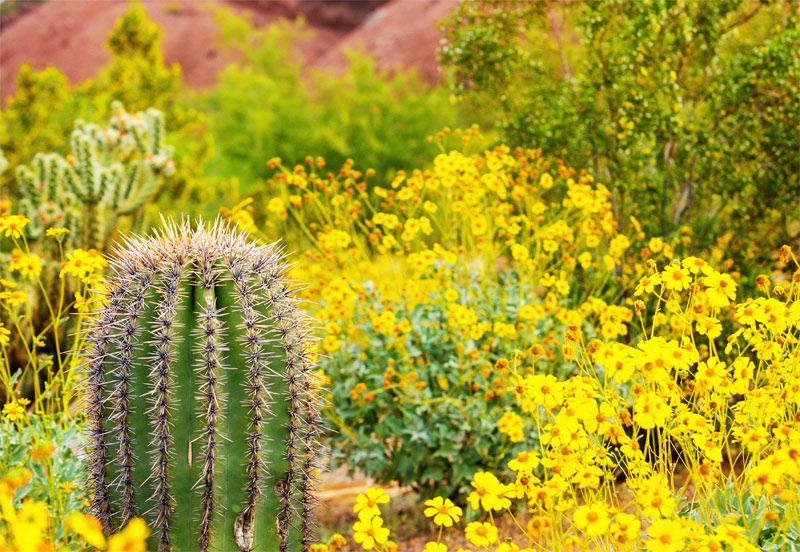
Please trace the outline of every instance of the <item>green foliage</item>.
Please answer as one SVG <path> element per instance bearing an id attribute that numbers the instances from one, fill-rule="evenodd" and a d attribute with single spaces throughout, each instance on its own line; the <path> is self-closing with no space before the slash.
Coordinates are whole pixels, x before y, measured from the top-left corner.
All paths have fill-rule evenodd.
<path id="1" fill-rule="evenodd" d="M 331 378 L 332 406 L 324 410 L 337 432 L 329 439 L 334 463 L 364 472 L 382 484 L 394 482 L 414 488 L 424 499 L 437 495 L 454 497 L 471 490 L 469 483 L 478 470 L 508 475 L 507 462 L 525 447 L 512 441 L 498 430 L 497 420 L 514 405 L 515 395 L 504 392 L 511 384 L 502 366 L 506 359 L 521 354 L 510 341 L 488 349 L 495 337 L 486 335 L 473 339 L 446 322 L 452 315 L 447 305 L 431 297 L 405 314 L 413 329 L 399 345 L 377 330 L 369 318 L 357 323 L 354 334 L 361 338 L 347 341 L 342 350 L 321 362 L 321 367 Z M 526 295 L 513 271 L 490 283 L 477 279 L 466 288 L 454 287 L 460 295 L 480 298 L 473 307 L 489 319 L 503 319 L 518 310 L 517 299 Z M 363 311 L 381 312 L 389 303 L 377 292 L 372 282 L 365 282 Z M 536 336 L 565 329 L 559 321 L 545 320 L 533 330 Z M 542 373 L 555 369 L 558 378 L 568 377 L 566 364 L 539 367 Z M 538 435 L 534 427 L 527 433 L 534 442 Z"/>
<path id="2" fill-rule="evenodd" d="M 650 234 L 667 234 L 688 221 L 708 240 L 729 232 L 745 259 L 758 251 L 741 237 L 772 232 L 771 248 L 789 239 L 788 225 L 799 209 L 797 152 L 800 147 L 800 36 L 797 4 L 789 1 L 745 2 L 730 0 L 710 2 L 574 2 L 553 7 L 546 1 L 464 1 L 443 25 L 447 39 L 439 55 L 452 76 L 454 94 L 469 99 L 477 109 L 496 113 L 507 140 L 524 146 L 532 143 L 563 156 L 570 164 L 589 167 L 614 189 L 618 220 L 625 220 L 630 213 L 639 217 Z"/>
<path id="3" fill-rule="evenodd" d="M 69 512 L 80 510 L 85 497 L 77 485 L 84 476 L 81 458 L 76 452 L 82 444 L 80 420 L 60 415 L 30 415 L 22 425 L 3 419 L 0 434 L 0 464 L 4 470 L 4 476 L 13 473 L 24 474 L 27 469 L 32 476 L 27 483 L 15 491 L 13 501 L 15 506 L 26 500 L 44 501 L 52 507 L 51 516 L 56 520 L 62 520 Z M 58 540 L 63 537 L 63 526 L 59 522 L 55 527 Z M 39 452 L 53 450 L 48 455 Z"/>
<path id="4" fill-rule="evenodd" d="M 711 522 L 724 523 L 726 519 L 742 519 L 745 523 L 744 528 L 748 541 L 756 545 L 760 551 L 800 552 L 800 524 L 791 518 L 793 513 L 784 501 L 775 496 L 770 501 L 762 494 L 755 494 L 750 488 L 743 491 L 737 490 L 737 483 L 732 475 L 725 480 L 725 486 L 714 489 L 708 503 L 692 502 L 685 504 L 678 514 L 709 526 Z M 764 523 L 765 516 L 770 513 L 788 522 L 785 527 L 780 529 L 774 525 Z M 744 511 L 748 515 L 741 515 Z"/>
<path id="5" fill-rule="evenodd" d="M 317 407 L 317 379 L 309 346 L 309 324 L 282 274 L 287 268 L 275 247 L 254 244 L 222 224 L 209 228 L 169 224 L 157 237 L 131 240 L 119 255 L 117 272 L 110 282 L 112 291 L 89 336 L 86 395 L 88 471 L 91 510 L 108 531 L 124 526 L 133 516 L 143 516 L 154 530 L 151 547 L 161 550 L 279 551 L 307 550 L 312 538 L 313 483 L 317 466 L 316 436 L 320 428 Z"/>
<path id="6" fill-rule="evenodd" d="M 20 67 L 15 79 L 16 93 L 9 98 L 0 118 L 0 147 L 4 152 L 10 165 L 14 166 L 30 159 L 37 152 L 55 150 L 62 145 L 74 121 L 74 115 L 70 113 L 71 93 L 66 77 L 55 68 L 49 67 L 41 71 L 34 71 L 30 65 L 25 64 Z"/>
<path id="7" fill-rule="evenodd" d="M 421 139 L 454 122 L 455 113 L 443 88 L 426 86 L 414 73 L 397 72 L 391 75 L 377 70 L 372 60 L 356 52 L 349 53 L 350 67 L 342 77 L 305 70 L 301 59 L 293 53 L 292 43 L 307 35 L 299 26 L 286 23 L 271 25 L 264 29 L 255 29 L 246 19 L 220 8 L 217 12 L 225 44 L 243 54 L 243 63 L 229 66 L 221 74 L 218 86 L 201 96 L 197 105 L 201 111 L 214 113 L 211 125 L 216 150 L 208 165 L 208 174 L 215 176 L 237 175 L 241 180 L 241 195 L 252 195 L 263 180 L 265 159 L 280 157 L 289 166 L 302 162 L 307 154 L 324 157 L 333 166 L 340 166 L 348 157 L 356 157 L 386 177 L 396 170 L 420 165 L 429 157 L 430 149 Z"/>

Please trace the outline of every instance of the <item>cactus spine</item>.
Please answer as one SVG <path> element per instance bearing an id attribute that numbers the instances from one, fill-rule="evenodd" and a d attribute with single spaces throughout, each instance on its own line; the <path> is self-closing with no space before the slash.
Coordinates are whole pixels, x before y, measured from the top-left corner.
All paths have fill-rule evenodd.
<path id="1" fill-rule="evenodd" d="M 160 550 L 282 551 L 307 550 L 313 539 L 314 475 L 317 469 L 318 385 L 310 343 L 310 327 L 284 276 L 286 268 L 279 249 L 249 242 L 245 236 L 220 223 L 209 228 L 170 223 L 154 238 L 130 238 L 116 260 L 108 299 L 95 318 L 87 361 L 86 409 L 88 420 L 87 471 L 92 513 L 101 520 L 107 532 L 123 526 L 132 516 L 144 516 L 154 531 L 151 546 Z"/>

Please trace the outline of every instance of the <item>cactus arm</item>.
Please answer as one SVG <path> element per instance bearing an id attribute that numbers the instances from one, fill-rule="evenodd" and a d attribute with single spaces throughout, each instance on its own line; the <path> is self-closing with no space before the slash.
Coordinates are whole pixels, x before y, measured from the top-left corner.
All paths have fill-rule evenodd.
<path id="1" fill-rule="evenodd" d="M 98 204 L 93 201 L 84 203 L 82 229 L 83 237 L 82 242 L 92 248 L 100 250 L 102 247 L 102 242 L 104 238 L 100 226 L 100 215 L 98 211 Z"/>
<path id="2" fill-rule="evenodd" d="M 41 200 L 41 193 L 35 185 L 35 179 L 34 172 L 28 167 L 24 165 L 20 165 L 15 168 L 15 174 L 22 194 L 33 203 L 39 203 Z"/>
<path id="3" fill-rule="evenodd" d="M 303 381 L 301 370 L 302 366 L 301 360 L 302 344 L 296 333 L 296 322 L 291 309 L 291 302 L 286 300 L 290 294 L 289 287 L 282 283 L 270 284 L 267 291 L 269 300 L 273 305 L 271 317 L 278 328 L 285 359 L 284 380 L 287 390 L 285 395 L 288 408 L 288 418 L 285 428 L 285 456 L 287 464 L 284 488 L 278 494 L 280 505 L 278 516 L 280 547 L 281 552 L 287 551 L 297 537 L 296 517 L 302 516 L 301 507 L 298 503 L 298 486 L 302 476 L 302 461 L 304 453 L 302 429 L 304 422 L 303 418 L 304 410 L 301 393 Z"/>
<path id="4" fill-rule="evenodd" d="M 132 164 L 126 177 L 126 182 L 121 196 L 120 201 L 126 201 L 130 198 L 132 190 L 134 189 L 134 185 L 137 181 L 142 171 L 142 166 L 140 161 Z"/>
<path id="5" fill-rule="evenodd" d="M 79 177 L 73 166 L 67 164 L 64 168 L 64 181 L 66 185 L 65 187 L 67 192 L 72 192 L 78 199 L 83 200 L 80 186 L 78 182 Z"/>
<path id="6" fill-rule="evenodd" d="M 145 169 L 140 169 L 140 172 L 146 172 L 139 178 L 139 187 L 132 192 L 120 209 L 119 214 L 126 215 L 134 213 L 142 207 L 152 196 L 156 190 L 156 180 L 150 171 Z"/>
<path id="7" fill-rule="evenodd" d="M 155 285 L 151 285 L 145 296 L 145 304 L 139 324 L 142 330 L 136 341 L 132 356 L 133 360 L 131 395 L 135 397 L 129 415 L 129 425 L 131 429 L 133 454 L 137 461 L 132 470 L 132 477 L 135 494 L 135 511 L 137 516 L 143 516 L 152 509 L 148 485 L 153 481 L 151 466 L 148 460 L 153 457 L 150 443 L 151 425 L 152 421 L 148 413 L 148 398 L 152 392 L 152 386 L 147 368 L 157 353 L 157 345 L 147 338 L 158 316 L 158 304 Z M 158 550 L 158 535 L 154 534 L 148 541 L 148 550 Z"/>
<path id="8" fill-rule="evenodd" d="M 304 441 L 306 445 L 305 456 L 300 485 L 300 499 L 302 508 L 301 527 L 302 550 L 307 550 L 313 543 L 318 530 L 314 523 L 314 511 L 318 504 L 316 482 L 316 474 L 321 467 L 319 463 L 318 438 L 322 427 L 322 421 L 320 417 L 319 395 L 318 390 L 320 386 L 319 377 L 314 371 L 316 364 L 310 357 L 307 346 L 301 355 L 302 370 L 304 375 L 303 390 L 306 417 Z M 298 312 L 298 330 L 306 344 L 310 344 L 311 325 L 312 321 Z"/>
<path id="9" fill-rule="evenodd" d="M 267 334 L 264 302 L 258 299 L 256 286 L 249 274 L 272 258 L 266 251 L 255 263 L 248 263 L 240 256 L 228 256 L 227 267 L 232 276 L 233 287 L 242 311 L 242 325 L 236 329 L 240 332 L 239 340 L 245 345 L 247 372 L 245 404 L 249 407 L 250 425 L 247 437 L 245 502 L 239 515 L 240 539 L 251 547 L 250 539 L 260 538 L 274 550 L 279 545 L 271 524 L 261 524 L 266 528 L 256 532 L 256 518 L 260 504 L 265 502 L 264 513 L 277 511 L 277 504 L 270 504 L 271 493 L 265 493 L 264 485 L 269 479 L 268 459 L 266 454 L 269 447 L 264 434 L 267 423 L 277 423 L 269 406 L 276 397 L 267 387 L 267 370 L 270 357 L 278 357 L 281 352 L 279 344 Z M 272 468 L 277 471 L 281 466 L 275 463 Z M 266 531 L 273 535 L 261 535 Z"/>
<path id="10" fill-rule="evenodd" d="M 49 157 L 47 166 L 45 196 L 49 199 L 53 200 L 57 199 L 60 190 L 61 174 L 61 169 L 58 157 L 54 155 Z"/>
<path id="11" fill-rule="evenodd" d="M 214 523 L 218 514 L 218 491 L 216 481 L 217 450 L 221 444 L 219 426 L 223 420 L 219 381 L 223 376 L 221 358 L 223 351 L 221 336 L 220 312 L 217 308 L 213 280 L 205 273 L 201 275 L 202 282 L 202 293 L 205 304 L 200 317 L 202 321 L 200 327 L 203 337 L 199 340 L 201 351 L 200 383 L 198 389 L 202 397 L 201 406 L 201 413 L 205 421 L 201 436 L 202 451 L 200 459 L 201 464 L 198 485 L 201 497 L 199 535 L 193 537 L 193 544 L 198 545 L 203 552 L 210 548 L 214 534 Z"/>
<path id="12" fill-rule="evenodd" d="M 106 202 L 112 211 L 118 211 L 123 192 L 124 184 L 123 182 L 125 177 L 123 168 L 119 163 L 115 163 L 111 167 L 110 171 L 109 186 L 106 196 L 107 200 Z"/>

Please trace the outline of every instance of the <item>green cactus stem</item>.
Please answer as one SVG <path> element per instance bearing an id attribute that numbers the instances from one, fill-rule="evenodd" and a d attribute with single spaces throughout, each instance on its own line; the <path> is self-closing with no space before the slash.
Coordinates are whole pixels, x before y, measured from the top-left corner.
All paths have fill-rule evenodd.
<path id="1" fill-rule="evenodd" d="M 86 365 L 87 469 L 91 510 L 109 532 L 123 526 L 134 516 L 144 517 L 153 530 L 150 546 L 163 551 L 305 551 L 313 541 L 314 480 L 318 468 L 319 382 L 315 373 L 310 321 L 300 310 L 285 274 L 287 267 L 277 247 L 260 245 L 220 222 L 212 226 L 166 223 L 163 231 L 151 238 L 129 238 L 112 265 L 111 291 L 94 320 Z"/>
<path id="2" fill-rule="evenodd" d="M 38 153 L 29 164 L 16 166 L 16 176 L 22 197 L 19 206 L 20 212 L 32 221 L 27 229 L 27 239 L 36 240 L 43 236 L 47 228 L 63 226 L 70 230 L 64 247 L 88 246 L 106 252 L 111 244 L 121 216 L 142 221 L 146 204 L 158 193 L 164 177 L 174 171 L 171 146 L 165 144 L 164 116 L 159 110 L 151 109 L 134 114 L 126 112 L 119 102 L 113 102 L 112 107 L 113 115 L 105 127 L 78 121 L 70 139 L 71 153 L 65 157 L 54 153 Z"/>

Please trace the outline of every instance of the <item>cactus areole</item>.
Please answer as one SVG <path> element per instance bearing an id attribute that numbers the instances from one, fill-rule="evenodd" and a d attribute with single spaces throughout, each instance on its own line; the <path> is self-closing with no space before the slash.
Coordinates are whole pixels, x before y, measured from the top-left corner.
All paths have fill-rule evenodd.
<path id="1" fill-rule="evenodd" d="M 312 541 L 313 478 L 317 468 L 318 386 L 310 344 L 311 324 L 300 310 L 285 276 L 287 267 L 278 248 L 252 242 L 246 236 L 219 222 L 211 227 L 169 223 L 153 238 L 129 238 L 112 263 L 114 271 L 105 303 L 94 319 L 86 365 L 87 465 L 91 511 L 109 532 L 121 529 L 133 516 L 143 517 L 153 531 L 148 547 L 164 551 L 306 551 Z"/>

